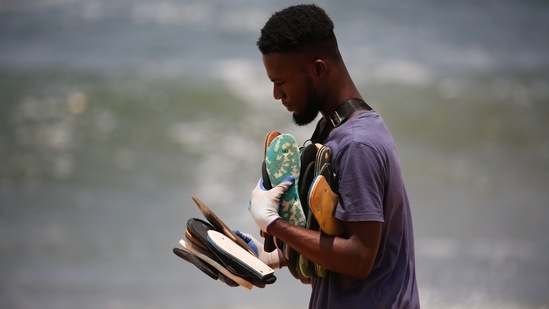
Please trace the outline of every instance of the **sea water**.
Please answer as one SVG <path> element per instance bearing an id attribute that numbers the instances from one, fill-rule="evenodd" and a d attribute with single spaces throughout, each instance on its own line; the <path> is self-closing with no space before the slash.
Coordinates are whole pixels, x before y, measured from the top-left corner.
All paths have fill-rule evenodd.
<path id="1" fill-rule="evenodd" d="M 184 235 L 187 218 L 202 216 L 190 198 L 196 194 L 232 227 L 260 236 L 246 208 L 250 192 L 260 175 L 264 136 L 273 130 L 294 134 L 299 141 L 306 141 L 314 127 L 296 127 L 284 107 L 274 99 L 255 44 L 261 27 L 272 13 L 294 2 L 137 0 L 0 1 L 0 308 L 305 308 L 311 288 L 298 282 L 285 270 L 277 270 L 278 282 L 263 289 L 231 288 L 213 280 L 170 252 Z M 317 1 L 334 20 L 342 54 L 363 96 L 384 118 L 399 148 L 414 219 L 418 284 L 423 308 L 549 308 L 549 227 L 549 75 L 548 4 L 543 1 Z"/>

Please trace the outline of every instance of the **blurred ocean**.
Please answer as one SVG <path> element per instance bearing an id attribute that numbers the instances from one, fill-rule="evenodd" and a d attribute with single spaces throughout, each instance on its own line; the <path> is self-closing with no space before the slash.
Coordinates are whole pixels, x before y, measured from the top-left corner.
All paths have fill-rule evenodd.
<path id="1" fill-rule="evenodd" d="M 307 308 L 310 287 L 296 282 L 286 270 L 277 271 L 278 282 L 264 289 L 230 288 L 209 278 L 171 252 L 183 235 L 187 218 L 201 216 L 189 197 L 196 194 L 232 227 L 259 235 L 246 207 L 249 194 L 258 179 L 265 133 L 275 130 L 291 133 L 304 142 L 314 127 L 297 128 L 284 108 L 272 98 L 271 85 L 264 73 L 260 55 L 255 46 L 261 28 L 271 13 L 295 2 L 290 1 L 66 0 L 0 0 L 0 308 L 23 308 Z M 549 308 L 549 36 L 549 2 L 536 0 L 418 1 L 317 1 L 333 18 L 344 58 L 364 97 L 384 117 L 398 144 L 413 210 L 420 295 L 423 308 Z"/>

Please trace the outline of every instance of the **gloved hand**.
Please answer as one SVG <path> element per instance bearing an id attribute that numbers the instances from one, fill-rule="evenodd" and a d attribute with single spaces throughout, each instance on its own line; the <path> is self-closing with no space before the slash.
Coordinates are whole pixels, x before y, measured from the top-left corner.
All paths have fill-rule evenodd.
<path id="1" fill-rule="evenodd" d="M 295 181 L 296 180 L 290 176 L 270 190 L 266 190 L 263 186 L 261 178 L 253 190 L 249 202 L 248 209 L 256 223 L 262 231 L 268 233 L 268 226 L 273 222 L 280 218 L 278 212 L 280 204 L 280 200 L 282 196 Z"/>
<path id="2" fill-rule="evenodd" d="M 259 259 L 271 268 L 276 269 L 281 268 L 285 264 L 285 260 L 281 253 L 280 255 L 278 248 L 271 252 L 266 252 L 262 243 L 256 239 L 252 236 L 248 234 L 243 233 L 238 230 L 234 230 L 234 233 L 245 241 L 252 249 L 256 254 L 257 258 Z"/>

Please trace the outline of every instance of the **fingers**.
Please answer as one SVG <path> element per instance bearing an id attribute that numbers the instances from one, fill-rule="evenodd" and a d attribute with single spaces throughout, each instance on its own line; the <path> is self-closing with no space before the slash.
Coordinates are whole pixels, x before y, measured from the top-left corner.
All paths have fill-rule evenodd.
<path id="1" fill-rule="evenodd" d="M 274 188 L 271 190 L 275 190 L 276 194 L 275 195 L 277 199 L 281 199 L 280 198 L 294 183 L 293 181 L 283 181 Z M 292 178 L 293 180 L 293 177 Z"/>
<path id="2" fill-rule="evenodd" d="M 295 183 L 295 179 L 292 175 L 288 176 L 277 186 L 281 186 L 284 187 L 284 191 L 285 191 Z"/>
<path id="3" fill-rule="evenodd" d="M 283 182 L 291 182 L 292 184 L 295 183 L 295 178 L 291 175 L 288 176 L 283 179 Z"/>
<path id="4" fill-rule="evenodd" d="M 282 196 L 288 189 L 293 183 L 289 182 L 286 181 L 279 184 L 277 186 L 270 190 L 270 191 L 272 194 L 272 198 L 277 201 L 279 201 Z"/>
<path id="5" fill-rule="evenodd" d="M 244 240 L 244 241 L 248 242 L 252 240 L 247 234 L 243 233 L 242 232 L 238 230 L 234 230 L 233 232 L 238 236 Z"/>
<path id="6" fill-rule="evenodd" d="M 237 236 L 241 238 L 248 243 L 253 241 L 255 243 L 260 243 L 250 234 L 241 232 L 240 230 L 233 230 L 233 231 Z"/>
<path id="7" fill-rule="evenodd" d="M 255 253 L 256 257 L 258 255 L 260 251 L 259 252 L 257 240 L 254 239 L 250 234 L 244 233 L 238 230 L 233 230 L 234 233 L 239 237 L 245 241 Z"/>
<path id="8" fill-rule="evenodd" d="M 260 178 L 259 181 L 258 186 L 261 190 L 265 191 L 269 191 L 268 190 L 266 187 L 265 189 L 264 182 L 263 178 Z"/>
<path id="9" fill-rule="evenodd" d="M 285 182 L 281 182 L 278 186 L 277 184 L 277 187 L 281 187 L 284 191 L 288 191 L 286 190 L 293 185 L 293 183 L 288 181 L 283 181 Z"/>
<path id="10" fill-rule="evenodd" d="M 292 176 L 287 176 L 282 182 L 278 184 L 275 188 L 281 186 L 284 190 L 284 192 L 295 183 L 295 178 Z M 253 190 L 254 191 L 270 191 L 264 187 L 262 178 L 261 177 L 258 181 L 258 182 Z"/>

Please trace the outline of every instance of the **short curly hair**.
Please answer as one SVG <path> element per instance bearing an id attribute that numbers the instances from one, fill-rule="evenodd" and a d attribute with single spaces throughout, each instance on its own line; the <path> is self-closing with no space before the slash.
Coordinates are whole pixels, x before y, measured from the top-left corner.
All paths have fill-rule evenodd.
<path id="1" fill-rule="evenodd" d="M 305 51 L 309 52 L 312 57 L 330 57 L 336 60 L 341 59 L 334 31 L 334 24 L 330 18 L 323 9 L 313 4 L 300 4 L 302 5 L 291 6 L 273 14 L 261 30 L 261 35 L 257 42 L 257 45 L 262 54 L 266 54 L 275 52 L 280 53 L 297 53 Z"/>

